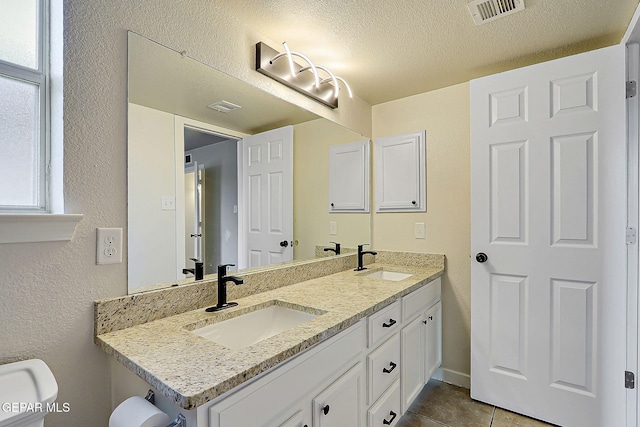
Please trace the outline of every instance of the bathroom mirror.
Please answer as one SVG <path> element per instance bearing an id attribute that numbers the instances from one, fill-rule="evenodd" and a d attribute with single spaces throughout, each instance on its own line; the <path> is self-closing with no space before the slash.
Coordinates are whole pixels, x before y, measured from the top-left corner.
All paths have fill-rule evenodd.
<path id="1" fill-rule="evenodd" d="M 129 32 L 128 43 L 128 247 L 129 293 L 170 285 L 188 277 L 181 273 L 183 268 L 193 268 L 192 256 L 202 259 L 206 274 L 214 274 L 218 263 L 238 264 L 241 217 L 249 211 L 243 206 L 243 186 L 238 184 L 238 156 L 242 156 L 242 138 L 287 126 L 293 127 L 293 237 L 286 240 L 287 246 L 274 251 L 290 251 L 288 259 L 299 260 L 332 254 L 316 250 L 334 240 L 347 249 L 370 241 L 371 223 L 369 213 L 328 213 L 329 147 L 364 140 L 368 138 L 274 96 L 242 81 L 137 34 Z M 223 102 L 217 108 L 208 106 L 219 101 Z"/>

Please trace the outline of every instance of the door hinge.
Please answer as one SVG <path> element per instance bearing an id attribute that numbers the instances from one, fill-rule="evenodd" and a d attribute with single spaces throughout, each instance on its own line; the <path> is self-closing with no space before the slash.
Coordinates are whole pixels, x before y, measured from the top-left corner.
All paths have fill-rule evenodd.
<path id="1" fill-rule="evenodd" d="M 636 96 L 637 92 L 637 85 L 636 81 L 631 80 L 626 82 L 626 98 L 631 98 Z"/>
<path id="2" fill-rule="evenodd" d="M 625 388 L 630 389 L 634 389 L 635 387 L 635 377 L 634 373 L 629 371 L 625 371 Z"/>
<path id="3" fill-rule="evenodd" d="M 635 228 L 631 227 L 627 227 L 626 230 L 626 244 L 629 245 L 635 245 L 637 242 L 637 232 Z"/>

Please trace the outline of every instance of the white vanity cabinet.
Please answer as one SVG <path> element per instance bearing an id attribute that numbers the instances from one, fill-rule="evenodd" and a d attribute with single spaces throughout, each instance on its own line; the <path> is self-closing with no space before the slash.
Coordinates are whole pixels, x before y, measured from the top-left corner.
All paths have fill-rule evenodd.
<path id="1" fill-rule="evenodd" d="M 360 427 L 362 424 L 361 420 L 362 408 L 362 395 L 363 375 L 362 364 L 359 362 L 313 399 L 313 427 L 342 427 L 349 426 Z"/>
<path id="2" fill-rule="evenodd" d="M 438 278 L 356 323 L 347 329 L 288 360 L 278 364 L 274 368 L 197 408 L 188 418 L 190 427 L 394 427 L 441 362 L 441 323 L 440 294 L 441 284 Z"/>
<path id="3" fill-rule="evenodd" d="M 422 388 L 441 364 L 441 344 L 442 340 L 441 325 L 441 305 L 440 301 L 441 287 L 441 279 L 439 278 L 430 284 L 402 298 L 403 312 L 403 326 L 400 334 L 401 356 L 401 388 L 402 412 L 405 413 Z"/>
<path id="4" fill-rule="evenodd" d="M 368 328 L 369 353 L 367 357 L 368 377 L 367 402 L 370 406 L 367 411 L 367 427 L 379 427 L 394 426 L 401 415 L 405 412 L 434 372 L 441 365 L 441 279 L 438 278 L 369 317 Z"/>
<path id="5" fill-rule="evenodd" d="M 231 393 L 198 408 L 199 427 L 201 418 L 208 418 L 207 427 L 232 427 L 241 426 L 262 427 L 285 426 L 290 427 L 347 425 L 360 426 L 351 422 L 352 411 L 360 417 L 364 387 L 362 379 L 364 374 L 361 359 L 362 351 L 366 346 L 366 323 L 362 320 L 336 336 L 279 365 L 257 379 Z M 316 406 L 329 406 L 327 417 L 322 418 Z M 340 422 L 343 415 L 350 421 L 345 424 Z"/>

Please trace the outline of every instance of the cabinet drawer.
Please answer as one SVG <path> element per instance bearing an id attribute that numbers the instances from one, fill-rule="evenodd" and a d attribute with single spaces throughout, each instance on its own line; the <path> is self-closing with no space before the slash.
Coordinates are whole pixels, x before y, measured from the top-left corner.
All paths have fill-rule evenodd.
<path id="1" fill-rule="evenodd" d="M 415 316 L 422 313 L 440 299 L 441 289 L 441 278 L 437 278 L 421 288 L 407 295 L 402 298 L 402 307 L 403 313 L 402 317 L 403 321 L 409 320 Z"/>
<path id="2" fill-rule="evenodd" d="M 383 339 L 399 329 L 401 317 L 401 310 L 400 301 L 396 301 L 387 307 L 372 315 L 368 319 L 368 339 L 369 348 L 373 347 Z"/>
<path id="3" fill-rule="evenodd" d="M 286 418 L 285 412 L 290 411 L 297 401 L 312 391 L 318 385 L 337 374 L 352 361 L 360 358 L 365 342 L 364 320 L 353 326 L 330 341 L 328 345 L 323 345 L 316 351 L 312 350 L 291 359 L 273 371 L 251 384 L 241 388 L 224 399 L 208 408 L 210 427 L 221 427 L 248 426 L 254 427 L 279 425 L 273 420 Z"/>
<path id="4" fill-rule="evenodd" d="M 399 334 L 394 334 L 392 337 L 367 356 L 368 378 L 368 390 L 367 397 L 369 405 L 375 401 L 391 383 L 399 377 L 400 368 L 400 347 Z"/>
<path id="5" fill-rule="evenodd" d="M 394 383 L 374 405 L 368 410 L 368 427 L 379 427 L 396 426 L 401 415 L 400 410 L 400 395 L 399 380 L 396 380 Z"/>

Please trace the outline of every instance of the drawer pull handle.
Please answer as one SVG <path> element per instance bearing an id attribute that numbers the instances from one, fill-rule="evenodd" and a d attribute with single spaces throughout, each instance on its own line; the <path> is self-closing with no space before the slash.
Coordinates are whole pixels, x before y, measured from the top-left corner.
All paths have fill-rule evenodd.
<path id="1" fill-rule="evenodd" d="M 395 412 L 391 411 L 390 412 L 391 418 L 388 420 L 384 419 L 383 422 L 384 425 L 389 425 L 393 422 L 397 415 Z"/>
<path id="2" fill-rule="evenodd" d="M 389 369 L 385 368 L 383 368 L 383 372 L 386 373 L 390 373 L 396 368 L 397 364 L 393 362 L 389 362 L 390 367 Z"/>
<path id="3" fill-rule="evenodd" d="M 329 413 L 330 407 L 331 406 L 327 405 L 322 408 L 322 411 L 325 416 L 326 415 Z"/>
<path id="4" fill-rule="evenodd" d="M 388 328 L 396 324 L 397 323 L 396 320 L 390 318 L 389 323 L 383 323 L 383 327 Z"/>

